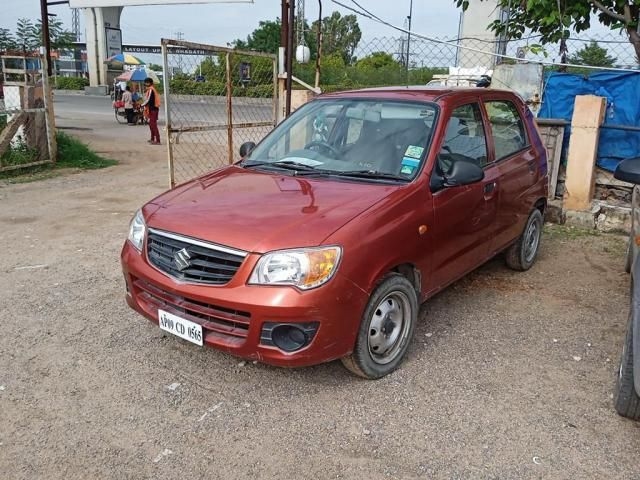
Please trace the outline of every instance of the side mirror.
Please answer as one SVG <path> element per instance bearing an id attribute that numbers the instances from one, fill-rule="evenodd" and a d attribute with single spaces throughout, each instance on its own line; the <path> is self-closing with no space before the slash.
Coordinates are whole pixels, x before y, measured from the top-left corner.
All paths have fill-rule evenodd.
<path id="1" fill-rule="evenodd" d="M 636 158 L 632 158 L 626 159 L 620 162 L 617 167 L 614 173 L 614 178 L 622 181 L 634 184 L 640 184 L 640 157 Z"/>
<path id="2" fill-rule="evenodd" d="M 241 157 L 243 158 L 247 155 L 255 148 L 256 144 L 253 142 L 249 141 L 242 144 L 239 151 Z"/>
<path id="3" fill-rule="evenodd" d="M 480 166 L 475 163 L 461 160 L 457 160 L 453 164 L 449 173 L 445 177 L 444 187 L 450 187 L 466 185 L 481 181 L 484 177 L 484 171 Z"/>

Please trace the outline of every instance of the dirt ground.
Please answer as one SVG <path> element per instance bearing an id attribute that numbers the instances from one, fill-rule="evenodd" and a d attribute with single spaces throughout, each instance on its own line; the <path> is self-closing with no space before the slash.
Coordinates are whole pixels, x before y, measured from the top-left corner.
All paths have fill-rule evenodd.
<path id="1" fill-rule="evenodd" d="M 0 186 L 0 393 L 0 479 L 330 479 L 429 478 L 442 479 L 640 479 L 640 425 L 618 417 L 612 407 L 612 392 L 627 313 L 629 279 L 623 270 L 624 238 L 594 235 L 548 226 L 539 261 L 529 273 L 513 273 L 496 259 L 426 303 L 407 360 L 399 371 L 377 382 L 351 377 L 338 362 L 293 371 L 245 362 L 214 350 L 200 348 L 168 336 L 126 307 L 118 256 L 131 216 L 140 204 L 166 188 L 164 148 L 114 141 L 110 131 L 80 130 L 73 132 L 121 164 L 101 171 L 68 174 L 34 183 Z"/>

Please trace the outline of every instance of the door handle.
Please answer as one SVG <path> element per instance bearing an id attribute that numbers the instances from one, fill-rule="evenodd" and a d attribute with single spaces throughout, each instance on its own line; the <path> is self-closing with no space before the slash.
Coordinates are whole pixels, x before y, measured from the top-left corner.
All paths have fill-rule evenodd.
<path id="1" fill-rule="evenodd" d="M 489 194 L 493 192 L 494 191 L 496 186 L 496 182 L 492 182 L 484 185 L 484 192 L 485 194 Z"/>
<path id="2" fill-rule="evenodd" d="M 494 196 L 496 191 L 497 183 L 495 182 L 491 182 L 486 184 L 485 184 L 483 188 L 484 196 L 484 200 L 487 201 L 491 200 Z"/>
<path id="3" fill-rule="evenodd" d="M 537 169 L 537 164 L 535 160 L 531 160 L 533 161 L 528 162 L 528 168 L 530 173 L 535 173 Z"/>

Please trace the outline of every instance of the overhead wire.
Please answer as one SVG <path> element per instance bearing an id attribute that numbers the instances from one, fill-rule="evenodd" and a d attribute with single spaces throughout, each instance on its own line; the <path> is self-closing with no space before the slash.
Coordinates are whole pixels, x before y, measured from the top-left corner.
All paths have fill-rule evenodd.
<path id="1" fill-rule="evenodd" d="M 424 34 L 408 30 L 382 19 L 370 11 L 360 5 L 357 0 L 350 0 L 357 8 L 347 5 L 339 0 L 330 0 L 335 4 L 373 21 L 387 26 L 398 31 L 402 32 L 433 43 L 441 44 L 481 54 L 520 62 L 550 66 L 563 67 L 569 67 L 605 71 L 616 71 L 630 73 L 640 73 L 640 70 L 615 67 L 609 67 L 591 66 L 562 62 L 550 62 L 542 60 L 524 60 L 515 56 L 505 54 L 501 54 L 451 42 L 451 41 L 437 39 Z"/>

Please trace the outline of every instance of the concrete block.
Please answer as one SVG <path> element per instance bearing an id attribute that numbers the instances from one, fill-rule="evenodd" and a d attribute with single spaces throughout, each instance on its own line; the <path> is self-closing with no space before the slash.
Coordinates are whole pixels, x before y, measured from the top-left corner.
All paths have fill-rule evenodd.
<path id="1" fill-rule="evenodd" d="M 86 86 L 84 89 L 85 95 L 96 96 L 105 96 L 109 95 L 108 86 L 104 85 L 100 85 L 98 86 Z"/>
<path id="2" fill-rule="evenodd" d="M 565 210 L 565 225 L 589 229 L 595 229 L 596 224 L 594 215 L 591 211 L 587 211 Z"/>
<path id="3" fill-rule="evenodd" d="M 629 233 L 631 229 L 631 208 L 627 207 L 622 207 L 614 205 L 610 205 L 605 203 L 599 203 L 599 211 L 596 218 L 596 227 L 599 231 L 606 232 Z"/>

